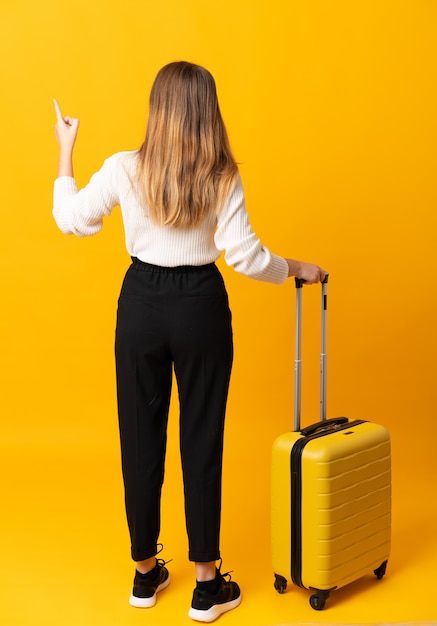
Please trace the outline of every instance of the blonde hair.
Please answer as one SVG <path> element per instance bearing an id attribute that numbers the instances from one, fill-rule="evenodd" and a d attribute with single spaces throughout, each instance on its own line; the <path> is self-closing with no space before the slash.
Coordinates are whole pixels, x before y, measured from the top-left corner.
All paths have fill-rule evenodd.
<path id="1" fill-rule="evenodd" d="M 156 223 L 180 228 L 196 226 L 207 217 L 219 211 L 236 181 L 238 169 L 231 150 L 225 126 L 220 112 L 214 79 L 210 73 L 202 67 L 186 62 L 174 62 L 163 67 L 156 77 L 151 91 L 148 122 L 145 139 L 138 153 L 138 162 L 134 184 L 143 202 L 148 205 L 151 217 Z"/>

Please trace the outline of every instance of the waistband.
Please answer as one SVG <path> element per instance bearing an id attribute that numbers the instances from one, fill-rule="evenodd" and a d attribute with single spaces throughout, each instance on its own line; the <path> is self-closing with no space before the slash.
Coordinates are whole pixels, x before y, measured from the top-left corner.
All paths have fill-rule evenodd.
<path id="1" fill-rule="evenodd" d="M 143 271 L 149 271 L 158 272 L 166 274 L 188 273 L 194 273 L 204 271 L 208 269 L 216 268 L 216 263 L 211 263 L 203 265 L 198 266 L 188 265 L 183 265 L 174 267 L 170 267 L 160 266 L 141 261 L 141 260 L 136 257 L 131 257 L 133 266 L 137 269 Z"/>

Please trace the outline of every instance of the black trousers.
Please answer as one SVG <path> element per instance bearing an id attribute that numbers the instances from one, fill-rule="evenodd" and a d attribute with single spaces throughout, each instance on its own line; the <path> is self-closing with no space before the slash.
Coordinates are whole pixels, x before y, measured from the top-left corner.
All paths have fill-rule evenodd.
<path id="1" fill-rule="evenodd" d="M 214 264 L 198 267 L 163 268 L 144 263 L 134 258 L 124 280 L 118 304 L 116 338 L 116 361 L 118 406 L 126 511 L 131 540 L 132 557 L 136 562 L 155 556 L 160 530 L 160 503 L 164 472 L 167 426 L 173 367 L 177 381 L 180 409 L 180 446 L 184 485 L 186 523 L 189 543 L 189 557 L 191 561 L 206 562 L 220 559 L 219 539 L 220 528 L 223 437 L 225 413 L 233 355 L 232 326 L 227 294 L 221 274 Z"/>

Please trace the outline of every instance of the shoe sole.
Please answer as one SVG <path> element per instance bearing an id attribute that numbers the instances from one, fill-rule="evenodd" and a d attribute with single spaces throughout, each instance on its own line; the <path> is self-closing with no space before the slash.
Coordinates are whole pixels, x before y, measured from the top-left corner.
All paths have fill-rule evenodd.
<path id="1" fill-rule="evenodd" d="M 242 597 L 240 593 L 240 596 L 234 600 L 230 601 L 226 603 L 219 604 L 212 606 L 209 610 L 204 610 L 194 609 L 192 606 L 189 611 L 188 616 L 192 619 L 196 621 L 203 622 L 211 622 L 217 619 L 220 615 L 237 607 L 241 602 Z"/>
<path id="2" fill-rule="evenodd" d="M 130 605 L 136 608 L 149 608 L 153 607 L 156 603 L 156 597 L 157 593 L 161 591 L 167 587 L 170 583 L 170 575 L 166 580 L 158 586 L 153 596 L 146 598 L 142 598 L 135 596 L 132 593 L 129 599 Z"/>

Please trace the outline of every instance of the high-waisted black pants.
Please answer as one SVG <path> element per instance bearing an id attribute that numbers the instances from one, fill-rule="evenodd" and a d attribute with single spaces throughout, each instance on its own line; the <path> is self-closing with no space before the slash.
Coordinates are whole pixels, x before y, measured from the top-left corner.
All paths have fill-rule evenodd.
<path id="1" fill-rule="evenodd" d="M 200 562 L 209 562 L 220 558 L 219 548 L 223 436 L 226 405 L 233 354 L 231 319 L 227 294 L 221 274 L 214 264 L 198 267 L 164 268 L 144 263 L 134 258 L 124 280 L 118 304 L 116 339 L 116 362 L 118 405 L 126 511 L 132 546 L 132 558 L 137 562 L 156 555 L 160 526 L 160 503 L 164 472 L 167 426 L 173 367 L 177 381 L 180 409 L 180 447 L 184 485 L 186 521 L 189 543 L 189 560 Z"/>

